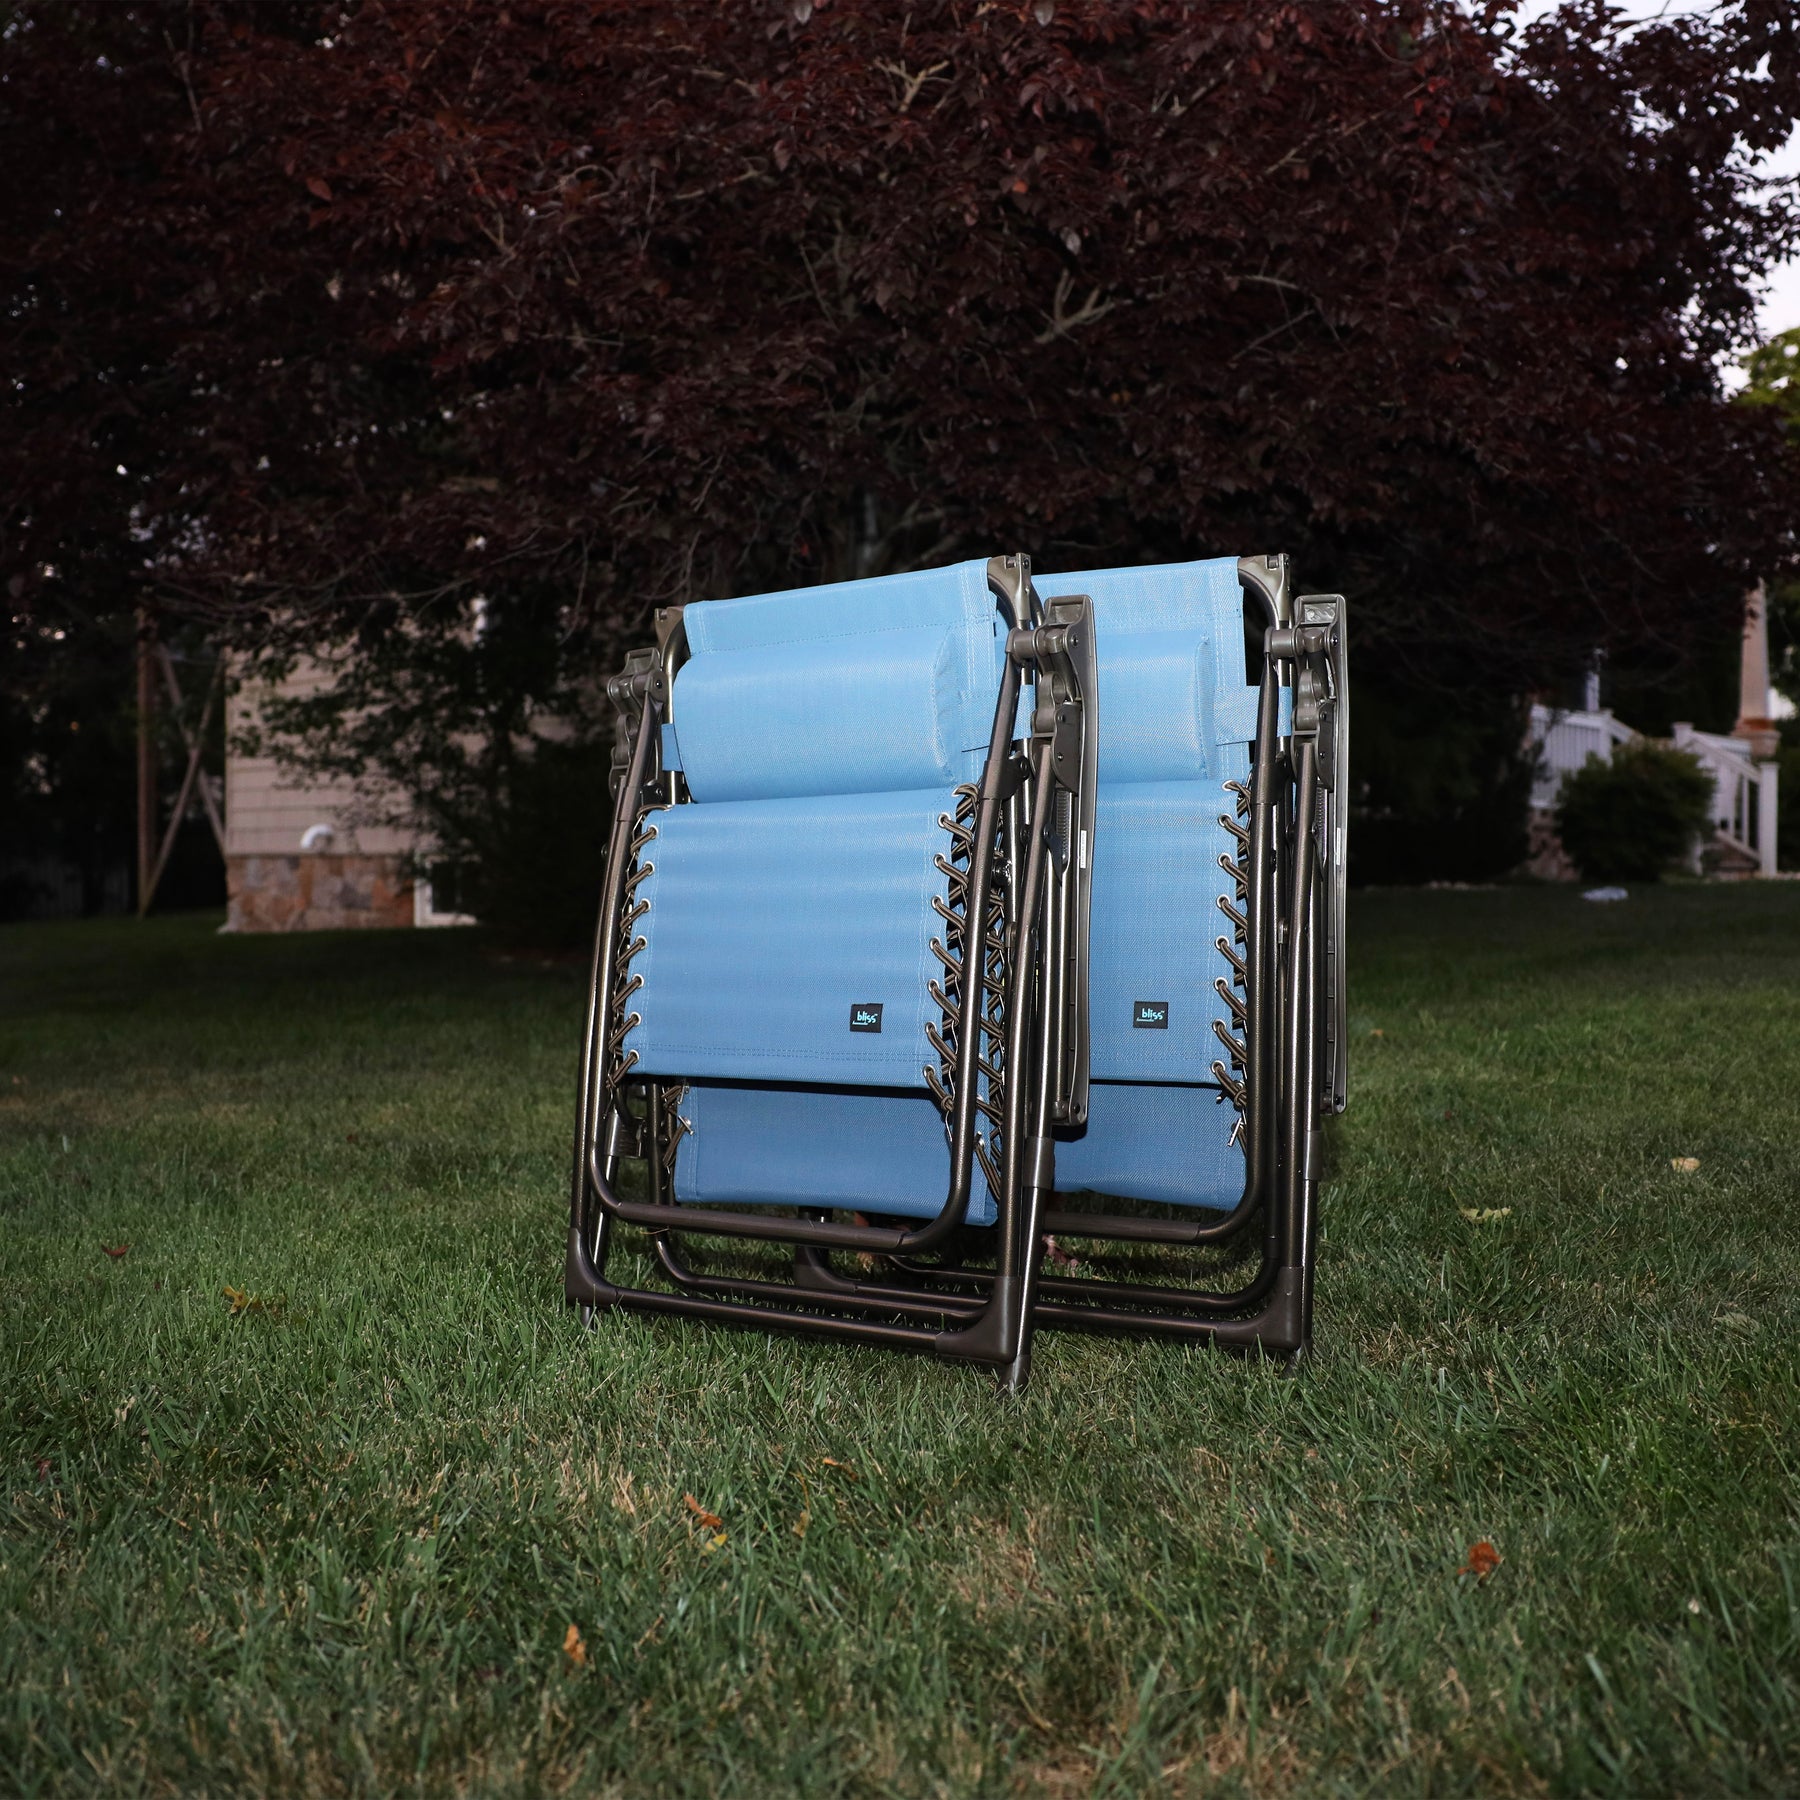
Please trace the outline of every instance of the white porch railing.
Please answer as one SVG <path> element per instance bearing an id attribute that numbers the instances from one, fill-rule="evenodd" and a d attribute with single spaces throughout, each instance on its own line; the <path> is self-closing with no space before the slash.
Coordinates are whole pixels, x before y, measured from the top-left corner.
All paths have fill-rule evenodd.
<path id="1" fill-rule="evenodd" d="M 1710 847 L 1730 852 L 1754 865 L 1761 876 L 1774 876 L 1777 868 L 1778 770 L 1774 762 L 1756 762 L 1745 739 L 1698 731 L 1688 724 L 1676 723 L 1673 729 L 1673 745 L 1696 756 L 1714 780 L 1712 843 L 1695 845 L 1690 864 L 1698 872 L 1704 850 Z M 1582 767 L 1590 754 L 1609 760 L 1615 747 L 1638 736 L 1606 709 L 1565 711 L 1535 704 L 1531 709 L 1530 738 L 1541 754 L 1530 805 L 1541 812 L 1553 810 L 1564 775 Z"/>
<path id="2" fill-rule="evenodd" d="M 1637 735 L 1605 709 L 1565 711 L 1538 704 L 1531 707 L 1530 738 L 1541 754 L 1530 803 L 1534 809 L 1547 811 L 1555 807 L 1563 776 L 1582 767 L 1590 754 L 1609 761 L 1615 746 L 1630 741 Z"/>
<path id="3" fill-rule="evenodd" d="M 1690 724 L 1676 723 L 1673 729 L 1674 746 L 1694 754 L 1713 776 L 1715 785 L 1713 819 L 1716 843 L 1754 861 L 1761 876 L 1773 876 L 1777 869 L 1778 767 L 1775 762 L 1755 762 L 1744 739 L 1697 731 Z M 1698 867 L 1699 846 L 1694 859 Z"/>

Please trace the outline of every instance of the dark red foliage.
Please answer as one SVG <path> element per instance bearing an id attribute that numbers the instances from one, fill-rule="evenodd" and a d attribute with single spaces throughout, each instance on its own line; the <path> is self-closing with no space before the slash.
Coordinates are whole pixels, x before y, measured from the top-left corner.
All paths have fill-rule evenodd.
<path id="1" fill-rule="evenodd" d="M 1723 405 L 1714 360 L 1749 326 L 1748 280 L 1794 237 L 1788 200 L 1746 187 L 1746 155 L 1785 138 L 1800 89 L 1792 8 L 1772 0 L 1620 34 L 1592 4 L 1512 40 L 1503 15 L 1380 0 L 829 0 L 385 0 L 273 7 L 200 0 L 192 5 L 23 5 L 3 45 L 10 134 L 8 401 L 0 465 L 16 594 L 117 540 L 131 506 L 160 601 L 247 623 L 275 609 L 315 632 L 373 629 L 481 591 L 573 645 L 637 629 L 650 603 L 1020 546 L 1043 566 L 1290 547 L 1310 580 L 1354 595 L 1363 650 L 1436 667 L 1476 649 L 1482 678 L 1516 686 L 1601 641 L 1670 657 L 1736 609 L 1745 573 L 1791 557 L 1795 481 L 1766 420 Z"/>

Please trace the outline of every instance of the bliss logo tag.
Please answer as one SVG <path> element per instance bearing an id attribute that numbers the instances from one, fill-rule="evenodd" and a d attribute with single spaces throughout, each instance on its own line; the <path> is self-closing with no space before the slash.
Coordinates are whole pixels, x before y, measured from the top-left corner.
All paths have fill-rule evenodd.
<path id="1" fill-rule="evenodd" d="M 882 1029 L 883 1003 L 856 1003 L 850 1007 L 849 1029 L 854 1032 L 880 1033 Z"/>
<path id="2" fill-rule="evenodd" d="M 1133 1028 L 1168 1029 L 1169 1004 L 1166 1000 L 1149 1001 L 1140 1000 L 1134 1003 Z"/>

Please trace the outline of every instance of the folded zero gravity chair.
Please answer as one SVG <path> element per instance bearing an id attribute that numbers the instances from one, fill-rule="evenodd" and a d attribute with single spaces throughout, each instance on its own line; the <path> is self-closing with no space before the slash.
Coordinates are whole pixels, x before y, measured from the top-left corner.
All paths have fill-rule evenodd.
<path id="1" fill-rule="evenodd" d="M 583 1056 L 566 1280 L 569 1300 L 921 1348 L 997 1366 L 1010 1386 L 1023 1384 L 1033 1324 L 1193 1336 L 1290 1353 L 1307 1343 L 1319 1120 L 1343 1101 L 1342 952 L 1343 823 L 1336 796 L 1346 728 L 1341 599 L 1303 599 L 1293 619 L 1284 559 L 1269 557 L 1033 580 L 1023 557 L 669 610 L 608 689 L 621 716 L 613 821 Z M 1260 1220 L 1262 1269 L 1234 1294 L 1041 1275 L 1043 1233 L 1195 1246 L 1230 1236 Z M 695 1267 L 689 1241 L 773 1240 L 792 1256 L 776 1278 Z M 614 1221 L 647 1229 L 664 1287 L 622 1287 L 605 1276 Z M 641 1164 L 643 1198 L 627 1197 L 622 1170 Z"/>

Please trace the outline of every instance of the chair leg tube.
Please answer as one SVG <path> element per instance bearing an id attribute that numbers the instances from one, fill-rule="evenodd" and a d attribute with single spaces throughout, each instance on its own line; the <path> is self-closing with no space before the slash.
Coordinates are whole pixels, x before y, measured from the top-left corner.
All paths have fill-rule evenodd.
<path id="1" fill-rule="evenodd" d="M 1023 1212 L 1030 1210 L 1030 1247 L 1035 1248 L 1037 1208 L 1023 1205 L 1028 1197 L 1023 1180 L 1023 1127 L 1029 1114 L 1045 1043 L 1039 995 L 1042 906 L 1048 848 L 1045 826 L 1052 787 L 1051 746 L 1047 740 L 1036 751 L 1029 843 L 1019 908 L 1019 945 L 1007 1050 L 1006 1110 L 997 1266 L 989 1309 L 975 1325 L 947 1337 L 942 1348 L 946 1355 L 971 1355 L 1009 1367 L 1015 1364 L 1028 1323 L 1024 1313 L 1025 1273 L 1034 1260 L 1024 1238 Z"/>
<path id="2" fill-rule="evenodd" d="M 1317 972 L 1315 912 L 1317 753 L 1313 738 L 1296 739 L 1297 788 L 1292 846 L 1292 893 L 1284 1000 L 1287 1008 L 1284 1037 L 1286 1063 L 1283 1099 L 1282 1240 L 1283 1260 L 1273 1301 L 1279 1336 L 1293 1351 L 1304 1352 L 1308 1341 L 1307 1297 L 1316 1181 L 1318 1122 L 1315 1011 Z"/>
<path id="3" fill-rule="evenodd" d="M 1015 1196 L 1015 1225 L 1012 1239 L 1019 1318 L 1016 1353 L 999 1378 L 1003 1392 L 1022 1393 L 1029 1375 L 1035 1285 L 1040 1266 L 1039 1222 L 1053 1178 L 1053 1147 L 1050 1136 L 1052 1058 L 1059 1035 L 1050 1013 L 1057 987 L 1050 965 L 1057 924 L 1054 914 L 1062 885 L 1046 881 L 1055 799 L 1049 772 L 1049 745 L 1042 747 L 1030 821 L 1031 841 L 1021 910 L 1017 1061 L 1009 1060 L 1007 1175 Z"/>
<path id="4" fill-rule="evenodd" d="M 587 1220 L 592 1181 L 596 1137 L 603 1106 L 608 1118 L 608 1169 L 616 1167 L 617 1139 L 604 1055 L 613 976 L 613 940 L 622 899 L 628 853 L 639 799 L 648 773 L 656 705 L 647 693 L 628 765 L 616 797 L 589 990 L 589 1002 L 579 1078 L 577 1136 L 571 1186 L 571 1215 L 565 1262 L 565 1295 L 585 1308 L 609 1304 L 612 1292 L 603 1275 L 607 1236 L 603 1208 L 596 1208 L 602 1220 L 589 1244 Z"/>

